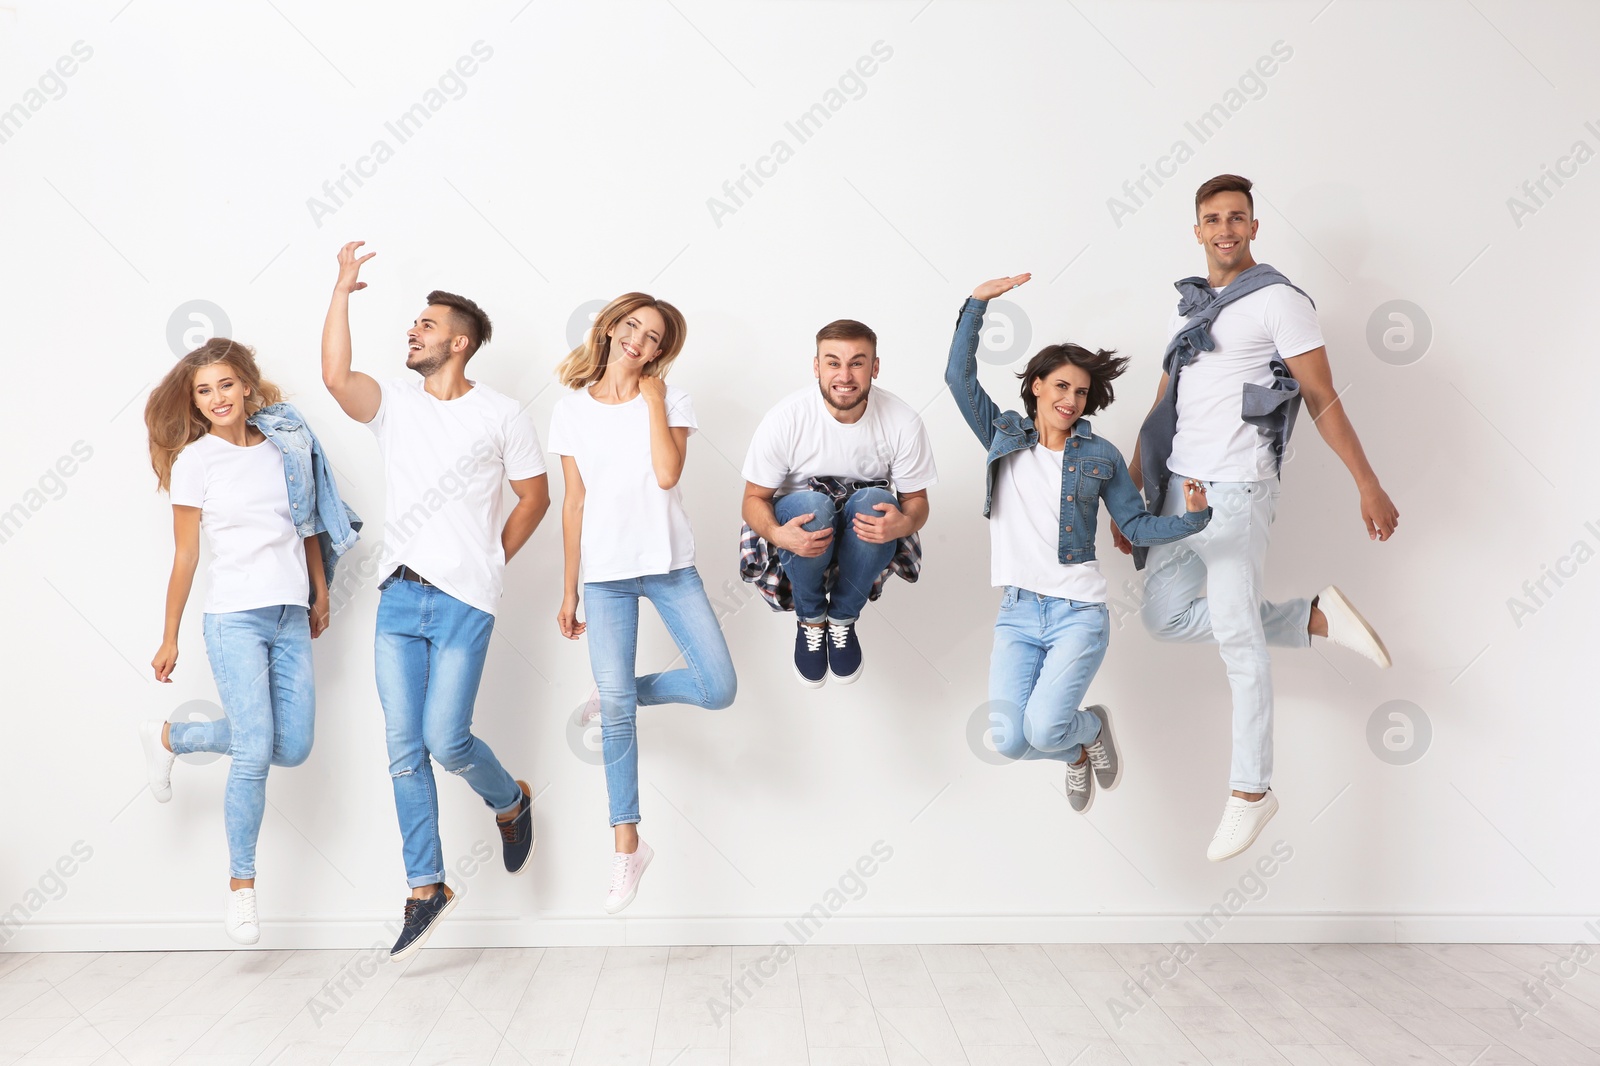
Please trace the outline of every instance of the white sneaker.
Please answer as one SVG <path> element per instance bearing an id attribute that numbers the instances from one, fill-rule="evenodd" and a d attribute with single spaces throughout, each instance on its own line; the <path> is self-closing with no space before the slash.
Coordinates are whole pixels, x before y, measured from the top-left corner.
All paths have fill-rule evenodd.
<path id="1" fill-rule="evenodd" d="M 1274 793 L 1268 790 L 1261 800 L 1248 801 L 1236 796 L 1229 796 L 1217 831 L 1207 850 L 1207 858 L 1214 862 L 1220 862 L 1237 855 L 1248 849 L 1278 810 L 1279 805 Z"/>
<path id="2" fill-rule="evenodd" d="M 138 729 L 140 740 L 144 751 L 149 788 L 155 801 L 164 803 L 171 799 L 170 774 L 177 756 L 162 744 L 162 733 L 166 722 L 159 720 L 140 722 Z"/>
<path id="3" fill-rule="evenodd" d="M 600 697 L 596 686 L 591 691 L 582 709 L 580 723 L 583 728 L 599 723 L 602 715 Z"/>
<path id="4" fill-rule="evenodd" d="M 642 875 L 653 857 L 653 850 L 641 839 L 635 852 L 630 854 L 618 852 L 614 856 L 610 886 L 605 903 L 605 911 L 615 914 L 627 907 L 635 898 Z"/>
<path id="5" fill-rule="evenodd" d="M 1334 644 L 1355 652 L 1377 664 L 1381 668 L 1389 668 L 1392 660 L 1382 640 L 1371 626 L 1336 586 L 1328 585 L 1317 597 L 1316 606 L 1325 616 L 1328 632 L 1326 639 Z"/>
<path id="6" fill-rule="evenodd" d="M 255 891 L 252 887 L 230 891 L 228 908 L 225 924 L 228 935 L 235 942 L 246 945 L 252 945 L 258 943 L 260 934 Z"/>

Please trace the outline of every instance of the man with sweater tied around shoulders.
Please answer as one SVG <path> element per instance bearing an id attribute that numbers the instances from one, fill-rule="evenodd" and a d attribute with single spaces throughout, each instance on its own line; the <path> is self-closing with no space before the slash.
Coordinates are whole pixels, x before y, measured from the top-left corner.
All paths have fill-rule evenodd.
<path id="1" fill-rule="evenodd" d="M 1372 540 L 1385 542 L 1397 528 L 1398 512 L 1372 469 L 1336 391 L 1314 304 L 1306 294 L 1270 265 L 1256 263 L 1249 248 L 1258 232 L 1249 179 L 1224 173 L 1202 184 L 1196 194 L 1195 238 L 1206 254 L 1207 276 L 1181 279 L 1155 404 L 1142 427 L 1131 470 L 1154 514 L 1176 514 L 1185 507 L 1181 483 L 1190 478 L 1205 483 L 1216 515 L 1205 530 L 1177 544 L 1138 549 L 1117 532 L 1116 545 L 1147 571 L 1142 621 L 1157 640 L 1216 643 L 1226 668 L 1233 701 L 1232 791 L 1207 855 L 1214 862 L 1245 852 L 1279 808 L 1271 789 L 1273 709 L 1269 646 L 1306 648 L 1318 636 L 1387 668 L 1391 657 L 1377 633 L 1336 586 L 1328 585 L 1314 598 L 1269 602 L 1264 595 L 1266 554 L 1278 496 L 1282 458 L 1302 400 L 1320 434 L 1352 474 L 1359 492 L 1361 517 Z"/>

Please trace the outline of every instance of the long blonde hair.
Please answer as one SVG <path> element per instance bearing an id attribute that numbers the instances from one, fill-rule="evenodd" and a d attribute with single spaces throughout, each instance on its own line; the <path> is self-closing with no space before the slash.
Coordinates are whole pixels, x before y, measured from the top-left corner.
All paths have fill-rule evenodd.
<path id="1" fill-rule="evenodd" d="M 670 366 L 682 350 L 686 337 L 686 322 L 681 312 L 671 304 L 640 292 L 631 292 L 615 298 L 601 310 L 579 346 L 573 349 L 558 366 L 556 372 L 559 382 L 569 388 L 585 387 L 599 381 L 604 375 L 609 364 L 611 339 L 607 334 L 628 316 L 643 307 L 650 307 L 660 313 L 666 325 L 659 346 L 659 354 L 646 365 L 643 372 L 646 376 L 665 377 Z"/>
<path id="2" fill-rule="evenodd" d="M 264 407 L 281 401 L 281 392 L 277 386 L 261 377 L 252 348 L 230 339 L 216 337 L 180 358 L 151 392 L 146 404 L 144 415 L 148 433 L 151 463 L 162 490 L 169 490 L 173 462 L 184 448 L 210 431 L 211 423 L 194 404 L 193 392 L 195 373 L 204 366 L 226 363 L 249 390 L 245 403 L 247 413 L 252 414 Z"/>

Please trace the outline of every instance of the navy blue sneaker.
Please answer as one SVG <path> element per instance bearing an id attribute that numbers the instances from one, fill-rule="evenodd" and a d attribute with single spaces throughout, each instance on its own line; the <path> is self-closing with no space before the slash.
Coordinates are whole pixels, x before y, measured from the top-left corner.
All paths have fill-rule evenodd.
<path id="1" fill-rule="evenodd" d="M 433 896 L 425 899 L 411 898 L 406 899 L 403 928 L 388 957 L 393 962 L 405 961 L 421 949 L 435 927 L 455 906 L 458 897 L 441 883 Z"/>
<path id="2" fill-rule="evenodd" d="M 828 644 L 827 655 L 829 671 L 837 682 L 843 684 L 851 683 L 859 677 L 864 666 L 861 647 L 855 631 L 855 623 L 838 623 L 830 620 L 827 624 Z"/>
<path id="3" fill-rule="evenodd" d="M 825 628 L 822 623 L 810 624 L 801 622 L 797 624 L 794 658 L 795 674 L 806 687 L 817 688 L 823 685 L 828 669 L 828 655 L 825 645 Z"/>
<path id="4" fill-rule="evenodd" d="M 512 874 L 519 874 L 526 866 L 535 848 L 535 838 L 532 818 L 533 804 L 530 788 L 526 782 L 516 781 L 522 795 L 518 810 L 503 818 L 496 818 L 496 824 L 502 838 L 504 863 L 507 871 Z"/>

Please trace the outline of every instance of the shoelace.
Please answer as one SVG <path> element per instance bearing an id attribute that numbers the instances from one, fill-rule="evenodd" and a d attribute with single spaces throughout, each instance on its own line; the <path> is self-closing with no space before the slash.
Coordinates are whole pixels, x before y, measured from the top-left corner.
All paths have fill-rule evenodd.
<path id="1" fill-rule="evenodd" d="M 256 897 L 252 894 L 246 895 L 234 895 L 234 914 L 238 924 L 258 924 Z"/>
<path id="2" fill-rule="evenodd" d="M 824 637 L 823 626 L 804 625 L 804 636 L 807 652 L 814 653 L 821 650 Z"/>
<path id="3" fill-rule="evenodd" d="M 509 844 L 516 843 L 518 836 L 517 828 L 520 817 L 523 812 L 523 807 L 519 807 L 518 811 L 508 820 L 495 819 L 504 843 Z M 520 802 L 525 806 L 527 802 L 525 795 Z"/>
<path id="4" fill-rule="evenodd" d="M 845 648 L 850 630 L 849 625 L 829 623 L 827 627 L 829 637 L 834 647 L 840 649 Z"/>
<path id="5" fill-rule="evenodd" d="M 1234 836 L 1241 822 L 1246 809 L 1245 805 L 1229 803 L 1226 807 L 1223 817 L 1216 834 L 1220 838 L 1230 838 Z"/>
<path id="6" fill-rule="evenodd" d="M 624 853 L 615 853 L 611 877 L 610 890 L 613 893 L 619 892 L 626 883 L 630 856 Z"/>
<path id="7" fill-rule="evenodd" d="M 1110 756 L 1101 742 L 1097 740 L 1087 747 L 1090 763 L 1096 770 L 1111 770 Z"/>
<path id="8" fill-rule="evenodd" d="M 1068 763 L 1066 769 L 1067 780 L 1070 790 L 1076 792 L 1086 790 L 1088 779 L 1088 764 L 1072 764 Z"/>

